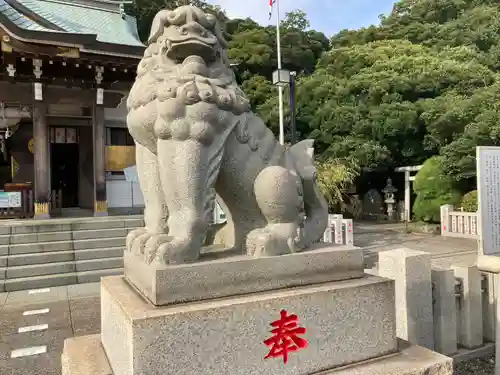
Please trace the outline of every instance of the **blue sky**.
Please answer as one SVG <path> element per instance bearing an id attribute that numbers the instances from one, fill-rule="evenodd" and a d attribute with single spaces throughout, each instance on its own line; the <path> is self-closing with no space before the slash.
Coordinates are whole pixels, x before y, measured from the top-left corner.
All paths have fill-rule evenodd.
<path id="1" fill-rule="evenodd" d="M 353 29 L 378 23 L 378 14 L 389 14 L 396 0 L 279 0 L 280 14 L 296 9 L 300 9 L 306 12 L 311 23 L 311 28 L 324 32 L 329 37 L 343 28 Z M 276 21 L 269 21 L 268 17 L 269 9 L 269 0 L 208 0 L 209 3 L 220 5 L 227 13 L 231 18 L 243 18 L 250 17 L 258 22 L 262 24 L 268 24 Z"/>

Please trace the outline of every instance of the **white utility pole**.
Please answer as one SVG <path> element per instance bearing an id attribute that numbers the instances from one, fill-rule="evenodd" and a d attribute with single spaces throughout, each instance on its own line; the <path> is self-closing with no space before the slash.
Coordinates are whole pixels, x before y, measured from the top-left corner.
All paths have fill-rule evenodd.
<path id="1" fill-rule="evenodd" d="M 284 145 L 284 117 L 283 94 L 283 86 L 279 84 L 278 88 L 279 92 L 279 144 Z M 276 15 L 277 23 L 276 21 L 277 44 L 277 55 L 278 71 L 281 71 L 282 67 L 281 56 L 280 29 L 280 21 L 279 4 L 279 0 L 276 0 L 275 4 L 276 6 Z"/>

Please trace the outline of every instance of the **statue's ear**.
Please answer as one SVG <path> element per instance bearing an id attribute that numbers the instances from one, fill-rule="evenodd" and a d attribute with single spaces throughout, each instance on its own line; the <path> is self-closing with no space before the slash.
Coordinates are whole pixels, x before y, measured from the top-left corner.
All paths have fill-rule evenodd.
<path id="1" fill-rule="evenodd" d="M 168 23 L 168 17 L 169 11 L 167 10 L 161 10 L 161 11 L 157 13 L 153 20 L 151 28 L 150 35 L 148 39 L 148 44 L 150 44 L 155 43 L 160 35 L 162 35 L 164 28 Z"/>

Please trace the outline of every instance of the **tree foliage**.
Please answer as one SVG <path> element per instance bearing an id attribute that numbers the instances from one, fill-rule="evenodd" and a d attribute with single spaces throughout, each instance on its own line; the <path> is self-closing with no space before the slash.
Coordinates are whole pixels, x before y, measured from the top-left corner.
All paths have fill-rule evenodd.
<path id="1" fill-rule="evenodd" d="M 297 130 L 300 138 L 316 138 L 317 152 L 321 160 L 356 160 L 360 167 L 374 169 L 420 164 L 430 157 L 438 155 L 444 172 L 455 183 L 475 180 L 475 146 L 480 145 L 500 145 L 500 73 L 500 3 L 495 0 L 402 0 L 397 2 L 389 15 L 381 17 L 380 25 L 353 30 L 342 30 L 329 40 L 321 33 L 311 29 L 305 13 L 298 10 L 287 14 L 281 25 L 281 39 L 283 67 L 297 72 Z M 215 13 L 225 20 L 231 58 L 237 65 L 235 71 L 238 81 L 248 95 L 253 107 L 275 132 L 278 128 L 278 103 L 276 90 L 271 83 L 272 73 L 277 67 L 276 27 L 262 26 L 250 19 L 228 19 L 221 9 L 212 7 L 201 0 L 135 0 L 133 11 L 138 17 L 142 36 L 146 35 L 151 18 L 162 7 L 172 7 L 189 2 Z M 285 126 L 289 132 L 288 96 L 285 92 Z"/>
<path id="2" fill-rule="evenodd" d="M 338 212 L 339 205 L 344 201 L 346 191 L 354 182 L 359 175 L 359 167 L 354 160 L 327 159 L 325 160 L 316 162 L 317 174 L 317 179 L 318 185 L 328 204 L 330 212 Z"/>
<path id="3" fill-rule="evenodd" d="M 461 204 L 461 206 L 465 212 L 477 212 L 478 208 L 477 195 L 477 190 L 473 190 L 465 194 L 462 199 Z"/>
<path id="4" fill-rule="evenodd" d="M 414 183 L 414 190 L 417 195 L 413 208 L 414 217 L 420 221 L 434 223 L 440 222 L 440 209 L 441 205 L 449 204 L 456 205 L 461 199 L 461 194 L 455 190 L 452 179 L 444 173 L 440 157 L 432 157 L 425 162 L 422 168 L 417 174 Z"/>

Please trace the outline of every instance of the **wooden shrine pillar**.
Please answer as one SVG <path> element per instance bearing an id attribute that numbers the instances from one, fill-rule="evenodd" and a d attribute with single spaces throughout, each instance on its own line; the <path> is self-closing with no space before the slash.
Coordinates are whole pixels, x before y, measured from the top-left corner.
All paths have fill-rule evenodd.
<path id="1" fill-rule="evenodd" d="M 106 193 L 106 181 L 105 176 L 106 172 L 105 157 L 105 129 L 104 118 L 103 93 L 102 89 L 97 89 L 96 94 L 96 101 L 93 107 L 93 149 L 94 171 L 94 216 L 108 216 L 108 209 Z"/>
<path id="2" fill-rule="evenodd" d="M 47 124 L 47 106 L 43 98 L 41 83 L 34 83 L 33 120 L 34 156 L 34 219 L 43 219 L 50 218 L 50 184 L 49 151 L 48 122 Z"/>

